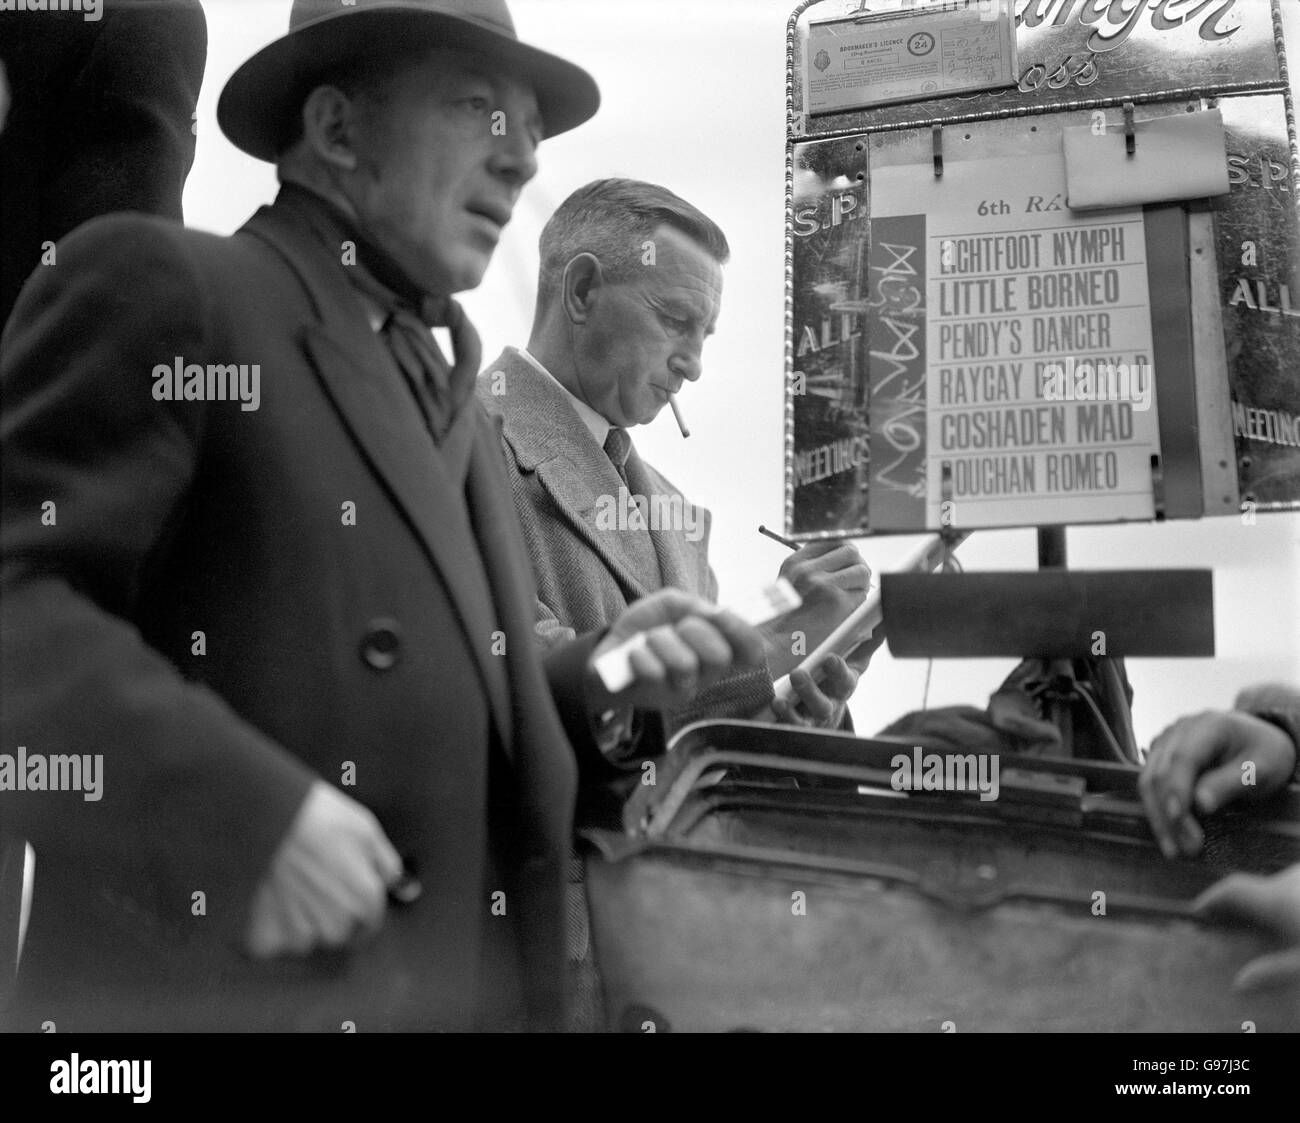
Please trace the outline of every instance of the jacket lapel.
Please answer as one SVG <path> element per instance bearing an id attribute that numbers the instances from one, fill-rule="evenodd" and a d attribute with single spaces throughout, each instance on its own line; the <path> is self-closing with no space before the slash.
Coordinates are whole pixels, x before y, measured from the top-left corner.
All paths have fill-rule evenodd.
<path id="1" fill-rule="evenodd" d="M 710 597 L 707 554 L 711 521 L 710 512 L 692 504 L 670 483 L 642 459 L 633 447 L 626 466 L 630 486 L 639 494 L 664 497 L 671 500 L 672 524 L 650 531 L 650 538 L 657 556 L 663 586 L 678 588 Z M 688 537 L 688 528 L 693 528 L 690 533 L 699 533 L 694 542 Z"/>
<path id="2" fill-rule="evenodd" d="M 489 418 L 475 398 L 466 407 L 474 412 L 475 435 L 467 481 L 468 502 L 502 628 L 506 636 L 532 636 L 534 628 L 534 584 L 531 564 L 524 545 L 506 474 L 499 430 L 500 419 Z M 521 705 L 526 676 L 532 673 L 520 653 L 531 649 L 527 640 L 523 646 L 507 643 L 505 665 L 510 668 L 509 687 L 516 706 Z"/>
<path id="3" fill-rule="evenodd" d="M 572 407 L 563 392 L 513 351 L 508 351 L 482 376 L 491 388 L 499 371 L 504 380 L 500 399 L 510 403 L 510 409 L 502 414 L 504 435 L 522 471 L 533 471 L 567 522 L 606 564 L 630 602 L 661 586 L 659 558 L 648 534 L 617 521 L 621 488 L 627 489 L 611 462 Z"/>
<path id="4" fill-rule="evenodd" d="M 457 614 L 506 741 L 511 728 L 508 692 L 499 660 L 491 653 L 497 618 L 482 559 L 471 539 L 464 506 L 433 450 L 418 409 L 385 347 L 367 323 L 363 308 L 339 272 L 334 259 L 288 216 L 272 208 L 263 210 L 248 223 L 248 230 L 272 243 L 289 260 L 315 303 L 319 321 L 302 329 L 301 345 L 348 431 L 414 531 L 440 577 Z M 448 527 L 465 526 L 466 534 L 446 533 Z M 465 407 L 480 413 L 472 399 Z M 462 421 L 478 426 L 477 418 Z"/>

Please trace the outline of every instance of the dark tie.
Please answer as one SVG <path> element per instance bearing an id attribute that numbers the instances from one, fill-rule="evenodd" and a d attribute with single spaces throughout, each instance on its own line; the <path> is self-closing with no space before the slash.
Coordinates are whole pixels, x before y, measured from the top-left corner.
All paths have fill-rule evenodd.
<path id="1" fill-rule="evenodd" d="M 433 297 L 422 290 L 390 255 L 360 231 L 353 216 L 316 192 L 293 183 L 283 184 L 278 202 L 302 216 L 332 252 L 351 243 L 352 259 L 344 259 L 344 271 L 350 283 L 376 305 L 384 318 L 378 331 L 410 387 L 433 438 L 440 444 L 474 390 L 481 359 L 481 341 L 458 303 L 448 297 Z M 446 326 L 453 337 L 454 365 L 448 362 L 430 334 L 430 328 Z"/>
<path id="2" fill-rule="evenodd" d="M 442 301 L 427 300 L 420 316 L 404 303 L 395 303 L 380 332 L 420 404 L 430 431 L 436 441 L 441 442 L 473 389 L 481 358 L 481 344 L 476 331 L 457 302 L 448 298 Z M 450 366 L 430 334 L 431 326 L 447 326 L 451 331 L 455 360 L 455 366 Z"/>
<path id="3" fill-rule="evenodd" d="M 618 427 L 611 427 L 608 432 L 603 447 L 606 454 L 609 458 L 625 484 L 627 483 L 626 462 L 631 450 L 632 445 L 631 440 L 626 430 Z"/>

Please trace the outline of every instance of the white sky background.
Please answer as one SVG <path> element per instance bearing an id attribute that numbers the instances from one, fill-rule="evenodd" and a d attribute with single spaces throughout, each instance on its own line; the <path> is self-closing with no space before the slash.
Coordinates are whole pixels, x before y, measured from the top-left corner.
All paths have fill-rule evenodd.
<path id="1" fill-rule="evenodd" d="M 484 340 L 484 362 L 490 362 L 505 345 L 526 343 L 535 293 L 538 236 L 545 219 L 572 190 L 595 178 L 620 175 L 660 182 L 700 207 L 724 228 L 732 247 L 718 332 L 705 349 L 705 375 L 680 396 L 693 436 L 683 442 L 669 412 L 634 434 L 640 451 L 690 496 L 715 512 L 711 556 L 726 598 L 740 597 L 773 576 L 787 551 L 755 533 L 759 522 L 780 528 L 783 514 L 783 299 L 785 26 L 795 0 L 510 0 L 520 38 L 574 60 L 595 74 L 604 102 L 594 121 L 541 146 L 541 172 L 524 194 L 481 288 L 463 299 Z M 1068 533 L 1069 564 L 1078 569 L 1208 567 L 1215 571 L 1216 659 L 1130 659 L 1136 731 L 1143 745 L 1182 713 L 1229 705 L 1238 688 L 1263 679 L 1300 681 L 1300 514 L 1262 514 L 1252 528 L 1233 518 L 1108 528 L 1072 528 Z M 216 97 L 239 63 L 287 28 L 289 0 L 203 0 L 209 28 L 208 64 L 199 109 L 198 153 L 184 196 L 189 224 L 229 234 L 275 193 L 274 171 L 227 143 L 215 120 Z M 859 688 L 852 707 L 858 731 L 869 733 L 922 702 L 927 662 L 895 659 L 882 649 Z M 934 665 L 928 703 L 983 705 L 1015 660 L 938 660 Z M 979 531 L 960 548 L 967 570 L 1032 569 L 1037 565 L 1033 530 Z M 892 569 L 921 539 L 878 537 L 856 543 L 874 570 Z M 1300 1 L 1284 0 L 1288 43 L 1300 43 Z M 1300 49 L 1293 49 L 1292 73 L 1300 72 Z"/>

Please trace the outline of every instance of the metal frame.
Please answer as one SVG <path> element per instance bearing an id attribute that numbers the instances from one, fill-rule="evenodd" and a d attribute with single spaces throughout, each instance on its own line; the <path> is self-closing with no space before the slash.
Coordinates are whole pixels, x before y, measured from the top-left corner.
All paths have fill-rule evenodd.
<path id="1" fill-rule="evenodd" d="M 938 119 L 946 126 L 1114 107 L 1128 101 L 1137 105 L 1266 93 L 1284 96 L 1294 202 L 1300 199 L 1300 150 L 1283 41 L 1280 0 L 1271 2 L 1273 53 L 1277 63 L 1277 77 L 1214 80 L 1191 86 L 1160 87 L 1135 94 L 1044 100 L 1040 103 L 965 112 L 952 110 L 953 98 L 911 104 L 915 113 L 889 119 L 872 110 L 830 114 L 810 122 L 803 109 L 798 52 L 802 49 L 803 17 L 823 3 L 835 7 L 839 16 L 867 8 L 865 0 L 854 7 L 837 0 L 801 0 L 787 22 L 786 77 L 784 379 L 784 509 L 786 534 L 801 542 L 871 535 L 873 530 L 837 529 L 795 532 L 795 401 L 790 379 L 795 369 L 794 274 L 795 205 L 794 200 L 796 146 L 809 142 L 930 128 Z M 1226 359 L 1215 348 L 1223 339 L 1222 323 L 1210 323 L 1215 317 L 1198 316 L 1194 318 L 1194 379 L 1200 425 L 1198 433 L 1204 514 L 1237 514 L 1240 500 L 1235 448 L 1228 402 L 1216 402 L 1210 388 L 1227 373 Z M 1188 235 L 1194 251 L 1205 251 L 1192 260 L 1192 299 L 1221 302 L 1209 231 L 1211 217 L 1192 211 Z M 922 117 L 928 104 L 938 111 Z"/>

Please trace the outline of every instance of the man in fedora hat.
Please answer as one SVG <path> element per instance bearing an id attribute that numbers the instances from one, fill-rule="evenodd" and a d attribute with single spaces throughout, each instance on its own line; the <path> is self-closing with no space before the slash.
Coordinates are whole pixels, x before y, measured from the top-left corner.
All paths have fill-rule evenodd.
<path id="1" fill-rule="evenodd" d="M 244 63 L 222 93 L 217 116 L 235 144 L 278 165 L 282 193 L 229 239 L 138 216 L 103 218 L 71 236 L 20 299 L 0 347 L 3 455 L 3 742 L 0 746 L 0 824 L 32 840 L 37 853 L 35 899 L 11 1028 L 423 1029 L 562 1025 L 562 889 L 578 763 L 599 774 L 637 738 L 632 708 L 669 708 L 762 653 L 758 633 L 686 594 L 670 592 L 636 603 L 606 631 L 578 638 L 541 662 L 532 641 L 532 585 L 493 427 L 473 397 L 479 341 L 451 294 L 477 285 L 536 161 L 537 143 L 592 116 L 599 100 L 593 80 L 577 67 L 518 42 L 502 0 L 295 1 L 289 33 Z M 632 687 L 612 698 L 591 670 L 597 655 L 643 631 Z M 445 359 L 428 326 L 448 328 L 455 353 Z"/>

